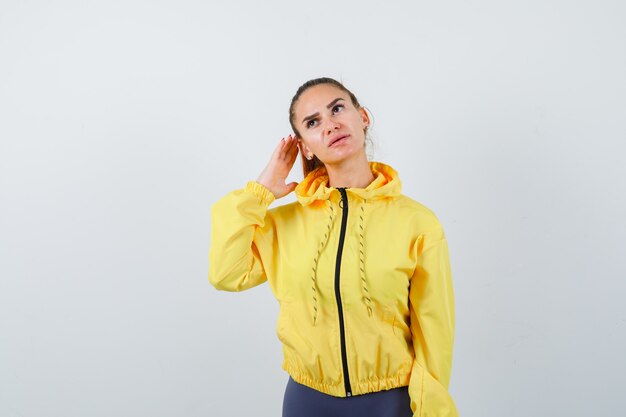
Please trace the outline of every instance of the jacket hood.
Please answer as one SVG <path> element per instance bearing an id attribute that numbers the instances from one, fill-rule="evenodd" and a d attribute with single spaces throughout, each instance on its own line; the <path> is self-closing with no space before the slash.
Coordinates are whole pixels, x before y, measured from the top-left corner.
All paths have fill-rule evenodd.
<path id="1" fill-rule="evenodd" d="M 348 188 L 349 191 L 365 200 L 372 200 L 400 195 L 402 186 L 397 171 L 390 166 L 381 162 L 369 161 L 369 166 L 375 178 L 366 188 Z M 328 200 L 332 191 L 337 188 L 329 186 L 329 177 L 324 165 L 310 172 L 307 175 L 298 185 L 295 189 L 296 196 L 301 205 L 306 206 L 317 200 Z"/>
<path id="2" fill-rule="evenodd" d="M 357 209 L 359 220 L 358 232 L 359 236 L 359 267 L 361 284 L 362 300 L 370 318 L 373 318 L 373 307 L 367 283 L 367 276 L 364 259 L 363 236 L 366 231 L 364 227 L 367 212 L 366 208 L 367 202 L 377 200 L 394 197 L 400 195 L 402 185 L 397 171 L 390 166 L 381 162 L 369 161 L 369 166 L 375 178 L 366 188 L 346 188 L 346 191 L 360 197 Z M 311 313 L 313 326 L 315 326 L 318 312 L 317 287 L 317 268 L 320 255 L 325 247 L 332 229 L 332 225 L 338 211 L 332 203 L 331 194 L 335 187 L 329 187 L 329 177 L 326 169 L 323 165 L 308 173 L 295 189 L 297 199 L 302 206 L 307 206 L 319 200 L 325 202 L 328 212 L 328 219 L 326 229 L 316 252 L 313 256 L 311 274 L 312 286 L 311 284 L 312 309 Z M 341 200 L 338 207 L 343 208 Z"/>

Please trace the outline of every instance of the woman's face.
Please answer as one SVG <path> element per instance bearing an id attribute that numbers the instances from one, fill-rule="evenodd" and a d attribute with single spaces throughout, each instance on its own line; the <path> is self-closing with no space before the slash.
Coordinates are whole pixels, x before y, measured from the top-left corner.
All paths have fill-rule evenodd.
<path id="1" fill-rule="evenodd" d="M 356 109 L 352 103 L 348 94 L 335 86 L 328 84 L 321 84 L 310 88 L 301 94 L 294 107 L 295 119 L 295 125 L 301 136 L 301 149 L 306 157 L 314 155 L 325 164 L 332 164 L 364 151 L 365 134 L 363 129 L 369 125 L 369 118 L 364 108 Z M 343 136 L 347 136 L 337 142 L 336 139 Z"/>

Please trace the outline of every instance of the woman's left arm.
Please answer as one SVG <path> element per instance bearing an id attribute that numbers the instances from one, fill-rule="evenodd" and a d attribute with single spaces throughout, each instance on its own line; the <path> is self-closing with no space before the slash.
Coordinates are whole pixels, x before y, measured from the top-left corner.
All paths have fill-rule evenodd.
<path id="1" fill-rule="evenodd" d="M 416 247 L 418 264 L 411 278 L 409 294 L 411 327 L 415 357 L 409 388 L 412 409 L 416 416 L 457 417 L 458 413 L 454 402 L 448 391 L 452 367 L 452 359 L 455 325 L 455 314 L 453 286 L 447 240 L 443 229 L 440 225 L 435 230 L 423 233 L 419 236 Z"/>

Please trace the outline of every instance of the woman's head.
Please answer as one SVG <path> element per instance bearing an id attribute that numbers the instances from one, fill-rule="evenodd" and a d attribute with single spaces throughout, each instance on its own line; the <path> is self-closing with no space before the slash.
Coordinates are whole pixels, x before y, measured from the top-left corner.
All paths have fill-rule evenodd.
<path id="1" fill-rule="evenodd" d="M 293 98 L 289 110 L 289 118 L 290 124 L 299 141 L 304 154 L 302 161 L 304 176 L 314 169 L 328 163 L 332 164 L 337 163 L 344 159 L 358 157 L 365 154 L 368 128 L 370 124 L 369 114 L 359 103 L 355 95 L 346 88 L 339 82 L 331 78 L 323 77 L 308 81 L 300 86 Z M 335 143 L 336 138 L 347 135 L 345 139 Z"/>

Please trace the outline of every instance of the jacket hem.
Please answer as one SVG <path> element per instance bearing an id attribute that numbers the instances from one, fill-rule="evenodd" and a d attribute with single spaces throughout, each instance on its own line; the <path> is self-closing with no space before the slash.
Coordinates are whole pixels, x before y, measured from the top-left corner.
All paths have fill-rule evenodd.
<path id="1" fill-rule="evenodd" d="M 360 395 L 407 386 L 409 385 L 411 373 L 410 371 L 407 373 L 400 373 L 396 376 L 385 378 L 372 378 L 352 385 L 352 392 L 353 396 Z M 295 381 L 323 393 L 337 397 L 345 397 L 345 389 L 342 381 L 335 384 L 329 384 L 320 382 L 312 379 L 305 373 L 292 366 L 285 360 L 282 367 Z"/>

